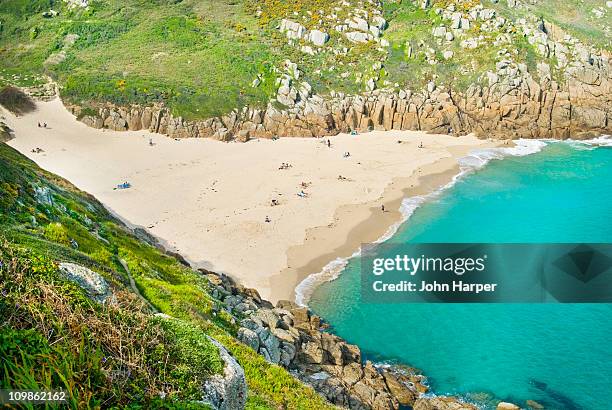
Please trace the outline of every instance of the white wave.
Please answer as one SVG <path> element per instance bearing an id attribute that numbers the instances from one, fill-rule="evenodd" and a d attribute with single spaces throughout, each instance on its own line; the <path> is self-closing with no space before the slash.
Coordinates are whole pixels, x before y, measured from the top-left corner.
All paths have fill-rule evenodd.
<path id="1" fill-rule="evenodd" d="M 582 143 L 593 146 L 598 147 L 612 147 L 612 136 L 608 135 L 604 135 L 597 138 L 581 141 Z"/>
<path id="2" fill-rule="evenodd" d="M 346 266 L 351 258 L 359 256 L 360 250 L 348 258 L 337 258 L 326 265 L 321 272 L 309 275 L 303 281 L 299 283 L 295 290 L 295 302 L 301 306 L 306 306 L 316 287 L 322 283 L 332 281 L 339 277 L 340 274 Z"/>
<path id="3" fill-rule="evenodd" d="M 540 140 L 532 140 L 521 139 L 514 141 L 515 145 L 511 147 L 505 147 L 474 150 L 464 157 L 459 159 L 460 172 L 446 185 L 428 194 L 404 198 L 400 207 L 402 219 L 390 227 L 384 235 L 374 243 L 382 243 L 393 237 L 401 225 L 407 221 L 421 205 L 439 196 L 443 192 L 454 185 L 466 175 L 483 167 L 493 159 L 502 159 L 508 156 L 524 156 L 539 152 L 547 144 Z M 361 255 L 361 249 L 359 249 L 348 258 L 337 258 L 326 265 L 320 272 L 312 274 L 299 283 L 295 290 L 295 302 L 301 306 L 306 306 L 316 287 L 325 282 L 330 282 L 338 278 L 351 259 Z"/>

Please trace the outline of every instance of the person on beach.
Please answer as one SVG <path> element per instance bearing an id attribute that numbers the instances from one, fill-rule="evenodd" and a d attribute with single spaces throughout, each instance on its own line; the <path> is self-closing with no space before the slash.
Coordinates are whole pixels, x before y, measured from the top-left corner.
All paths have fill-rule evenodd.
<path id="1" fill-rule="evenodd" d="M 384 204 L 381 205 L 381 210 L 383 213 L 386 212 Z"/>
<path id="2" fill-rule="evenodd" d="M 45 128 L 47 128 L 47 124 L 45 121 L 43 124 L 43 128 L 47 129 Z"/>
<path id="3" fill-rule="evenodd" d="M 331 143 L 330 139 L 327 139 L 327 144 L 328 148 L 331 148 Z"/>
<path id="4" fill-rule="evenodd" d="M 38 128 L 41 128 L 41 124 L 42 123 L 38 122 Z"/>
<path id="5" fill-rule="evenodd" d="M 350 151 L 349 153 L 348 151 L 344 153 L 344 158 L 346 158 L 350 157 Z"/>
<path id="6" fill-rule="evenodd" d="M 418 147 L 419 148 L 424 148 L 423 144 L 421 141 Z"/>
<path id="7" fill-rule="evenodd" d="M 265 222 L 268 223 L 272 222 L 271 221 L 271 218 L 270 220 L 269 216 L 266 216 L 265 218 Z"/>
<path id="8" fill-rule="evenodd" d="M 153 142 L 152 138 L 149 138 L 149 145 L 152 146 L 153 146 Z"/>

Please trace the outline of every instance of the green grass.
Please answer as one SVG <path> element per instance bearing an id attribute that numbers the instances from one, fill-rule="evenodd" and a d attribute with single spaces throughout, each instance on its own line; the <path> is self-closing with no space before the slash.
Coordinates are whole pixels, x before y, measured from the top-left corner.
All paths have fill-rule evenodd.
<path id="1" fill-rule="evenodd" d="M 117 104 L 165 102 L 175 114 L 191 118 L 202 118 L 223 114 L 236 107 L 265 104 L 269 99 L 275 78 L 270 78 L 270 67 L 278 62 L 280 57 L 274 53 L 270 43 L 261 33 L 255 19 L 245 12 L 243 2 L 230 0 L 189 1 L 177 2 L 171 1 L 114 0 L 105 2 L 94 2 L 88 11 L 69 11 L 57 1 L 53 8 L 60 10 L 60 16 L 46 19 L 40 15 L 47 1 L 35 6 L 23 3 L 0 7 L 0 17 L 4 25 L 0 52 L 7 74 L 1 76 L 10 80 L 9 72 L 18 72 L 29 78 L 44 73 L 52 75 L 64 87 L 63 96 L 71 101 L 109 101 Z M 46 58 L 60 52 L 66 53 L 66 59 L 58 64 L 45 64 Z M 251 84 L 259 73 L 270 80 L 263 86 L 252 89 Z M 65 42 L 65 36 L 75 34 L 80 37 L 71 45 Z M 31 38 L 32 29 L 36 31 L 36 38 Z"/>
<path id="2" fill-rule="evenodd" d="M 352 93 L 361 91 L 365 82 L 357 83 L 354 73 L 368 71 L 373 63 L 384 56 L 372 43 L 366 47 L 357 47 L 346 55 L 337 56 L 330 51 L 334 45 L 349 45 L 344 36 L 325 26 L 332 38 L 325 51 L 315 56 L 304 55 L 297 47 L 287 45 L 287 39 L 275 28 L 283 14 L 298 10 L 304 16 L 308 10 L 314 12 L 308 25 L 313 25 L 321 10 L 331 12 L 331 3 L 326 0 L 302 0 L 296 3 L 290 2 L 239 0 L 167 1 L 140 0 L 93 2 L 88 11 L 69 11 L 58 2 L 52 7 L 60 11 L 60 16 L 44 19 L 40 13 L 48 8 L 43 1 L 36 7 L 24 4 L 0 8 L 0 18 L 5 26 L 0 40 L 0 53 L 6 73 L 0 72 L 0 82 L 25 84 L 29 82 L 39 82 L 42 74 L 49 74 L 62 85 L 62 97 L 73 103 L 110 102 L 121 105 L 165 103 L 176 114 L 192 120 L 225 114 L 234 109 L 246 106 L 264 106 L 275 95 L 277 72 L 285 59 L 299 62 L 305 80 L 310 82 L 317 92 L 324 94 L 334 89 Z M 261 18 L 255 17 L 253 12 L 256 5 L 264 8 Z M 65 39 L 73 35 L 79 35 L 73 45 Z M 264 81 L 254 89 L 252 82 L 258 77 Z M 66 56 L 63 60 L 55 58 L 61 53 Z M 352 74 L 347 78 L 340 77 L 345 72 Z"/>
<path id="3" fill-rule="evenodd" d="M 7 360 L 0 361 L 0 388 L 62 388 L 69 393 L 70 408 L 122 407 L 129 404 L 138 408 L 206 408 L 194 403 L 202 381 L 222 368 L 218 353 L 205 335 L 212 336 L 226 346 L 246 371 L 249 409 L 323 409 L 332 408 L 319 396 L 280 367 L 269 363 L 251 349 L 235 339 L 237 319 L 225 311 L 222 303 L 209 295 L 209 283 L 202 275 L 133 236 L 94 199 L 57 176 L 46 172 L 5 144 L 0 143 L 0 292 L 3 296 L 0 300 L 0 356 Z M 65 280 L 58 272 L 57 262 L 73 262 L 87 267 L 101 274 L 115 289 L 116 305 L 100 305 L 90 300 L 78 286 Z M 152 316 L 146 307 L 130 289 L 127 275 L 120 262 L 124 259 L 141 294 L 158 310 L 176 319 L 166 320 Z M 163 400 L 158 396 L 162 390 L 166 394 Z M 78 248 L 71 246 L 70 240 L 76 241 Z"/>
<path id="4" fill-rule="evenodd" d="M 506 16 L 517 18 L 533 15 L 543 17 L 545 20 L 553 23 L 570 34 L 584 42 L 609 51 L 612 49 L 612 33 L 610 30 L 610 9 L 608 9 L 608 17 L 596 18 L 591 10 L 602 7 L 605 8 L 605 2 L 597 0 L 554 0 L 540 1 L 530 6 L 530 10 L 518 9 L 509 9 L 505 1 L 501 1 L 494 3 L 489 0 L 484 0 L 483 3 L 488 7 L 494 8 L 500 11 Z"/>
<path id="5" fill-rule="evenodd" d="M 165 103 L 174 114 L 189 119 L 200 119 L 223 115 L 237 108 L 266 105 L 275 92 L 275 80 L 285 58 L 298 63 L 304 80 L 309 82 L 317 93 L 325 95 L 332 90 L 353 94 L 360 93 L 369 78 L 380 77 L 379 87 L 387 82 L 414 89 L 422 88 L 431 79 L 465 89 L 483 73 L 494 67 L 496 47 L 486 45 L 473 50 L 460 49 L 457 40 L 443 48 L 456 54 L 447 62 L 438 55 L 439 65 L 428 65 L 423 51 L 431 47 L 442 54 L 431 35 L 431 28 L 441 22 L 433 10 L 436 6 L 446 6 L 447 1 L 436 1 L 430 10 L 421 10 L 414 1 L 384 2 L 384 15 L 390 23 L 384 37 L 392 44 L 388 52 L 379 50 L 377 44 L 353 45 L 333 29 L 334 22 L 324 17 L 337 11 L 329 0 L 302 0 L 287 2 L 276 0 L 122 0 L 92 1 L 88 10 L 68 10 L 63 2 L 51 0 L 15 0 L 0 3 L 0 56 L 3 62 L 0 72 L 0 85 L 33 86 L 43 84 L 48 74 L 60 83 L 63 99 L 85 106 L 109 102 L 120 105 Z M 501 14 L 515 20 L 530 14 L 542 16 L 587 43 L 610 50 L 611 36 L 606 18 L 596 19 L 590 10 L 603 5 L 599 0 L 546 1 L 530 6 L 529 10 L 507 8 L 505 1 L 494 3 L 484 0 L 485 6 L 496 8 Z M 281 18 L 289 18 L 309 28 L 322 28 L 332 37 L 321 53 L 311 56 L 299 51 L 305 40 L 291 46 L 277 28 Z M 534 55 L 517 36 L 515 45 L 534 64 Z M 52 8 L 60 13 L 58 17 L 44 18 L 41 13 Z M 384 61 L 385 71 L 373 70 L 372 65 L 377 61 Z M 250 86 L 257 76 L 264 80 L 256 89 Z M 348 17 L 347 10 L 341 10 L 338 17 L 341 21 Z M 347 54 L 331 52 L 346 47 L 350 48 Z M 409 44 L 415 55 L 409 59 L 406 54 Z M 495 33 L 491 33 L 486 42 L 490 44 Z M 261 11 L 260 17 L 255 16 L 256 9 Z M 370 11 L 371 3 L 363 6 Z"/>
<path id="6" fill-rule="evenodd" d="M 409 1 L 400 4 L 392 3 L 385 8 L 385 17 L 390 21 L 389 28 L 384 34 L 391 44 L 389 57 L 385 64 L 389 81 L 399 83 L 401 87 L 417 90 L 424 88 L 429 81 L 433 80 L 439 85 L 443 85 L 458 91 L 464 91 L 472 84 L 477 81 L 478 77 L 488 70 L 494 70 L 498 48 L 493 46 L 493 40 L 498 33 L 486 33 L 485 42 L 475 49 L 466 50 L 461 47 L 459 39 L 444 44 L 442 48 L 437 44 L 436 40 L 432 35 L 432 28 L 444 23 L 447 27 L 449 22 L 444 22 L 432 9 L 424 10 Z M 438 64 L 433 65 L 429 64 L 427 54 L 431 49 Z M 448 50 L 453 52 L 453 58 L 444 61 L 441 50 Z M 468 32 L 476 36 L 480 33 L 477 26 Z"/>
<path id="7" fill-rule="evenodd" d="M 0 306 L 0 313 L 4 319 L 0 329 L 0 349 L 4 360 L 0 369 L 5 376 L 1 383 L 3 388 L 34 389 L 62 389 L 67 392 L 70 408 L 94 408 L 104 405 L 124 405 L 135 402 L 149 403 L 156 400 L 160 392 L 166 393 L 168 403 L 199 400 L 199 387 L 203 379 L 222 371 L 222 363 L 215 348 L 198 329 L 187 324 L 179 326 L 146 315 L 133 296 L 124 292 L 116 292 L 117 304 L 101 306 L 89 300 L 81 288 L 61 277 L 53 260 L 43 254 L 3 241 L 0 245 L 0 259 L 3 263 L 0 272 L 0 291 L 3 296 Z"/>
<path id="8" fill-rule="evenodd" d="M 494 68 L 497 47 L 490 46 L 496 33 L 487 33 L 486 45 L 470 50 L 461 49 L 457 40 L 440 48 L 430 34 L 432 27 L 440 23 L 440 17 L 433 12 L 434 7 L 445 6 L 448 1 L 436 1 L 430 10 L 421 10 L 414 1 L 384 2 L 384 14 L 390 24 L 384 36 L 391 44 L 388 50 L 380 50 L 375 42 L 359 45 L 350 44 L 343 34 L 334 30 L 335 21 L 325 17 L 337 11 L 340 22 L 349 16 L 346 8 L 338 12 L 330 0 L 301 0 L 288 2 L 276 0 L 122 0 L 92 1 L 88 10 L 68 10 L 63 2 L 48 0 L 14 0 L 0 5 L 0 56 L 3 62 L 0 72 L 0 85 L 34 86 L 43 83 L 47 74 L 61 85 L 63 99 L 85 106 L 107 102 L 123 105 L 165 103 L 174 114 L 189 119 L 200 119 L 223 115 L 246 106 L 263 107 L 274 97 L 278 72 L 286 59 L 299 63 L 302 79 L 310 83 L 318 94 L 325 95 L 333 90 L 353 94 L 363 92 L 368 78 L 380 78 L 378 85 L 383 88 L 387 82 L 414 89 L 422 88 L 431 79 L 465 89 L 486 71 Z M 542 16 L 587 43 L 610 50 L 611 35 L 606 18 L 597 19 L 590 10 L 603 4 L 598 0 L 546 1 L 531 6 L 530 11 L 508 8 L 505 1 L 494 3 L 484 0 L 485 6 L 496 8 L 501 14 L 514 20 L 532 13 Z M 300 51 L 300 46 L 308 44 L 304 39 L 289 46 L 286 37 L 276 29 L 282 18 L 289 18 L 309 28 L 319 27 L 330 34 L 330 40 L 320 53 L 310 56 Z M 426 60 L 423 52 L 430 47 L 437 51 L 439 64 L 431 66 Z M 528 58 L 535 57 L 516 36 L 514 46 Z M 60 12 L 59 16 L 45 19 L 41 13 L 52 8 Z M 452 50 L 455 56 L 446 62 L 440 57 L 443 50 Z M 373 63 L 383 61 L 384 71 L 373 69 Z M 412 46 L 414 57 L 408 58 L 406 54 L 407 44 Z M 250 86 L 257 77 L 264 79 L 258 87 Z M 365 2 L 364 7 L 371 12 L 372 4 Z M 336 52 L 345 47 L 349 48 L 348 53 Z"/>

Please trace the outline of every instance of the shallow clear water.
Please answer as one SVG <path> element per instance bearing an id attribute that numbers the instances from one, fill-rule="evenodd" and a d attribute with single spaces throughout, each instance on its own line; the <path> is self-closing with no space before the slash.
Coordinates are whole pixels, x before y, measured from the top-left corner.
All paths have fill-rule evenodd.
<path id="1" fill-rule="evenodd" d="M 404 304 L 384 305 L 362 304 L 360 300 L 359 259 L 352 259 L 338 279 L 321 285 L 314 293 L 309 303 L 310 307 L 330 323 L 334 332 L 361 347 L 368 359 L 406 363 L 421 369 L 428 377 L 430 385 L 436 394 L 459 394 L 474 399 L 474 393 L 487 393 L 491 396 L 524 405 L 527 399 L 535 400 L 551 409 L 612 409 L 612 305 L 510 304 L 484 305 Z M 393 238 L 393 242 L 513 242 L 526 243 L 593 242 L 612 243 L 612 148 L 588 149 L 581 144 L 550 143 L 538 154 L 493 161 L 483 169 L 464 178 L 437 198 L 418 208 Z"/>

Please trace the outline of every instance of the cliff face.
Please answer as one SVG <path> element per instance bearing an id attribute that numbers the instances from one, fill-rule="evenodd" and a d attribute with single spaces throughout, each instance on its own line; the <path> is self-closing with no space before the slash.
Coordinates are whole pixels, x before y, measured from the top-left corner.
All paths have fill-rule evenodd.
<path id="1" fill-rule="evenodd" d="M 145 129 L 175 138 L 211 138 L 227 141 L 234 139 L 245 141 L 252 138 L 293 137 L 318 137 L 356 130 L 421 130 L 447 134 L 465 134 L 473 132 L 482 137 L 513 138 L 585 138 L 598 134 L 611 132 L 612 72 L 608 56 L 588 57 L 592 63 L 568 68 L 565 82 L 561 84 L 549 78 L 551 68 L 539 65 L 544 81 L 536 81 L 524 65 L 510 62 L 501 64 L 498 73 L 491 73 L 481 82 L 473 85 L 465 92 L 455 92 L 451 89 L 438 88 L 434 83 L 430 83 L 427 90 L 415 93 L 407 89 L 398 93 L 376 90 L 361 96 L 345 96 L 340 93 L 326 99 L 317 95 L 304 98 L 291 108 L 276 108 L 272 103 L 265 109 L 246 109 L 203 121 L 186 121 L 179 117 L 175 117 L 164 108 L 133 106 L 129 108 L 110 106 L 101 107 L 96 116 L 84 115 L 80 119 L 89 126 L 117 130 L 138 130 Z M 81 116 L 80 107 L 71 106 L 72 113 Z"/>
<path id="2" fill-rule="evenodd" d="M 278 108 L 272 103 L 265 109 L 243 109 L 224 116 L 201 121 L 186 121 L 163 108 L 134 106 L 126 108 L 109 105 L 99 108 L 97 115 L 83 115 L 79 107 L 71 106 L 71 111 L 89 126 L 117 130 L 138 130 L 145 129 L 175 138 L 213 138 L 225 141 L 237 139 L 284 137 L 317 137 L 355 130 L 420 130 L 442 133 L 464 134 L 474 132 L 483 137 L 518 138 L 579 138 L 612 131 L 611 113 L 612 93 L 612 69 L 608 54 L 593 55 L 583 49 L 585 59 L 566 68 L 563 83 L 552 80 L 549 65 L 538 64 L 539 81 L 528 71 L 526 65 L 508 60 L 497 64 L 497 73 L 490 72 L 465 92 L 455 92 L 450 88 L 443 89 L 430 82 L 426 90 L 416 93 L 409 90 L 394 92 L 376 90 L 361 96 L 346 96 L 341 93 L 335 94 L 326 99 L 318 95 L 298 94 L 292 108 Z"/>
<path id="3" fill-rule="evenodd" d="M 211 294 L 223 302 L 228 312 L 235 317 L 238 325 L 237 338 L 262 356 L 269 362 L 290 370 L 298 379 L 311 386 L 332 404 L 350 409 L 396 410 L 403 406 L 410 406 L 421 409 L 456 410 L 476 410 L 477 407 L 453 397 L 427 397 L 423 394 L 428 393 L 427 378 L 408 366 L 379 366 L 364 358 L 358 346 L 349 344 L 341 338 L 327 332 L 325 322 L 306 308 L 289 301 L 279 301 L 276 307 L 261 299 L 256 290 L 245 288 L 226 276 L 201 270 L 213 286 Z"/>
<path id="4" fill-rule="evenodd" d="M 313 69 L 305 58 L 297 63 L 287 60 L 275 69 L 275 97 L 263 108 L 246 107 L 234 110 L 223 116 L 196 121 L 188 121 L 172 114 L 170 109 L 160 105 L 120 107 L 110 104 L 90 104 L 88 111 L 76 106 L 69 107 L 81 120 L 92 127 L 119 130 L 135 130 L 146 129 L 175 138 L 213 138 L 225 141 L 236 139 L 287 137 L 317 137 L 355 130 L 421 130 L 439 133 L 464 134 L 474 132 L 483 137 L 516 138 L 582 138 L 611 131 L 612 69 L 608 51 L 587 44 L 542 18 L 507 18 L 477 2 L 458 0 L 450 2 L 421 2 L 420 9 L 409 6 L 403 12 L 413 19 L 421 16 L 419 31 L 410 25 L 386 21 L 382 16 L 395 17 L 388 9 L 397 2 L 373 2 L 368 7 L 340 8 L 346 15 L 345 20 L 330 12 L 331 24 L 322 20 L 309 30 L 303 24 L 284 18 L 278 29 L 288 42 L 288 46 L 310 56 L 342 55 L 360 47 L 364 48 L 370 67 L 355 75 L 366 91 L 358 93 L 332 91 L 321 94 L 305 78 L 311 78 Z M 424 76 L 421 86 L 407 87 L 384 78 L 415 84 L 419 75 Z M 521 2 L 507 2 L 511 10 L 529 12 Z M 455 84 L 470 77 L 472 71 L 480 74 L 465 87 Z M 251 87 L 261 87 L 262 79 L 258 76 Z M 398 60 L 394 55 L 396 48 L 405 54 Z M 390 45 L 384 34 L 385 30 L 392 32 Z M 267 6 L 259 9 L 258 13 L 272 13 Z M 343 77 L 351 75 L 350 70 L 332 76 Z M 459 65 L 460 52 L 469 57 Z M 335 63 L 342 65 L 342 58 L 336 57 Z M 333 72 L 335 67 L 320 67 Z M 411 40 L 413 35 L 422 40 Z M 347 69 L 358 63 L 349 63 Z M 487 61 L 480 65 L 479 58 Z"/>

